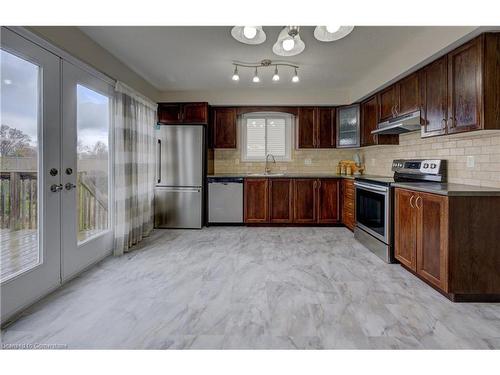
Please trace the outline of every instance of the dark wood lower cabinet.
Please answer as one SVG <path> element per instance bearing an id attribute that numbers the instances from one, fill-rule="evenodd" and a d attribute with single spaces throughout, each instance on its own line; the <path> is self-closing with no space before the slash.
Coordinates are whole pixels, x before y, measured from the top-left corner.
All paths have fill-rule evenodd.
<path id="1" fill-rule="evenodd" d="M 339 179 L 319 179 L 318 184 L 317 203 L 318 201 L 317 212 L 317 223 L 338 223 L 340 218 L 340 198 Z"/>
<path id="2" fill-rule="evenodd" d="M 342 223 L 353 232 L 355 225 L 355 197 L 354 180 L 346 179 L 342 179 L 341 183 L 342 199 L 341 197 L 342 213 Z"/>
<path id="3" fill-rule="evenodd" d="M 500 228 L 500 196 L 446 196 L 396 188 L 395 193 L 395 257 L 407 268 L 454 301 L 500 301 L 500 244 L 498 240 L 498 228 Z"/>
<path id="4" fill-rule="evenodd" d="M 293 179 L 288 179 L 274 178 L 269 180 L 269 221 L 272 223 L 291 223 L 293 220 Z"/>
<path id="5" fill-rule="evenodd" d="M 317 219 L 316 209 L 317 197 L 317 191 L 318 179 L 294 179 L 294 223 L 315 223 Z"/>
<path id="6" fill-rule="evenodd" d="M 264 178 L 248 178 L 244 180 L 244 219 L 245 223 L 265 223 L 269 221 L 268 206 L 268 179 Z"/>

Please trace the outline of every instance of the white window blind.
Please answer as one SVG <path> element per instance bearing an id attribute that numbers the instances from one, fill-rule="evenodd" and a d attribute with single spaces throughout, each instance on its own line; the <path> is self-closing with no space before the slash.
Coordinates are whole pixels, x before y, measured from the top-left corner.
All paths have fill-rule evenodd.
<path id="1" fill-rule="evenodd" d="M 281 113 L 251 113 L 253 114 L 243 115 L 241 120 L 242 126 L 242 143 L 242 160 L 251 161 L 260 161 L 265 160 L 267 154 L 272 154 L 276 160 L 290 160 L 291 151 L 292 115 Z"/>

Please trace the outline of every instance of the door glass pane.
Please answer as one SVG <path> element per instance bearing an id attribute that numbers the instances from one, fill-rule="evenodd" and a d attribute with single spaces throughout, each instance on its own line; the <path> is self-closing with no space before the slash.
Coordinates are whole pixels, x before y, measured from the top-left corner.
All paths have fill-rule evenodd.
<path id="1" fill-rule="evenodd" d="M 349 108 L 343 108 L 339 110 L 339 146 L 349 146 L 357 144 L 358 134 L 358 107 L 351 107 Z"/>
<path id="2" fill-rule="evenodd" d="M 108 143 L 109 129 L 109 98 L 82 85 L 77 85 L 77 168 L 78 172 L 77 179 L 77 207 L 78 241 L 83 241 L 108 229 L 109 223 L 108 212 L 109 202 L 108 185 L 109 167 L 108 163 L 109 151 Z"/>
<path id="3" fill-rule="evenodd" d="M 39 80 L 39 67 L 34 64 L 1 49 L 0 61 L 1 69 L 1 90 L 0 101 L 1 105 L 0 152 L 0 225 L 1 271 L 0 280 L 4 280 L 38 265 L 42 260 L 39 249 L 38 240 L 38 210 L 39 192 L 37 179 L 38 171 Z"/>

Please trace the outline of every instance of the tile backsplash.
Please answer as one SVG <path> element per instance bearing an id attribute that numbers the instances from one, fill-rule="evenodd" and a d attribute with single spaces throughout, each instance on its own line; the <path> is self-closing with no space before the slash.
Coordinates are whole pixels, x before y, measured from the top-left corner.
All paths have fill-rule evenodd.
<path id="1" fill-rule="evenodd" d="M 500 188 L 500 131 L 479 131 L 467 133 L 427 138 L 420 138 L 420 132 L 409 133 L 400 135 L 399 146 L 373 146 L 361 149 L 365 164 L 367 173 L 372 174 L 388 176 L 392 175 L 391 168 L 392 159 L 427 158 L 446 159 L 448 163 L 448 182 L 483 186 L 496 187 Z M 467 163 L 469 159 L 469 167 Z"/>
<path id="2" fill-rule="evenodd" d="M 500 188 L 500 131 L 478 131 L 463 134 L 426 138 L 420 138 L 420 133 L 416 132 L 400 135 L 400 145 L 374 146 L 358 149 L 292 150 L 292 160 L 288 162 L 279 162 L 270 165 L 273 171 L 294 172 L 334 172 L 336 166 L 340 160 L 351 159 L 357 151 L 362 155 L 365 163 L 366 173 L 375 175 L 392 176 L 391 165 L 393 159 L 426 158 L 436 158 L 448 160 L 448 182 L 495 187 Z M 240 149 L 216 149 L 214 157 L 214 173 L 256 173 L 263 172 L 265 167 L 264 162 L 242 162 Z"/>

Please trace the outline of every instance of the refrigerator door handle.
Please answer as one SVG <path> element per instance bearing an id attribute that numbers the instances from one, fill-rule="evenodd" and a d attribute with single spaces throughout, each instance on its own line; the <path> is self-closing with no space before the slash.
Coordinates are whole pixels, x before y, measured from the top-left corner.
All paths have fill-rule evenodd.
<path id="1" fill-rule="evenodd" d="M 161 141 L 162 140 L 158 139 L 158 169 L 157 182 L 160 183 L 161 181 Z"/>

